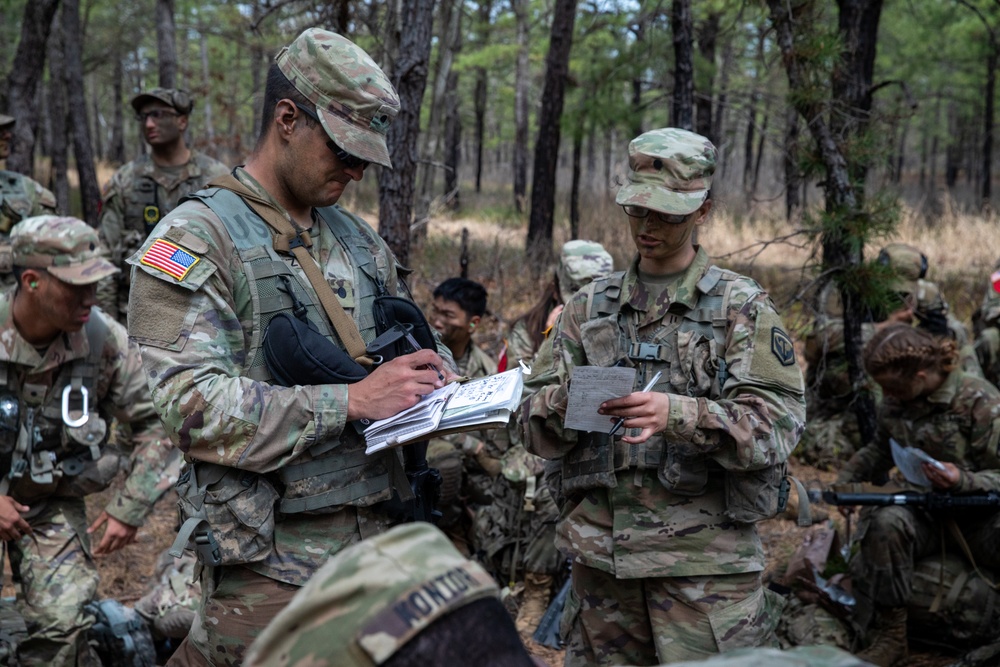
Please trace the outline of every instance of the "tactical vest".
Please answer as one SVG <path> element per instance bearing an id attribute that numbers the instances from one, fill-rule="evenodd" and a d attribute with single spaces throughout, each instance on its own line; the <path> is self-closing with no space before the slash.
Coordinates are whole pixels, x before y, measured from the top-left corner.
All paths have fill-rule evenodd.
<path id="1" fill-rule="evenodd" d="M 0 233 L 8 235 L 12 227 L 22 219 L 29 216 L 33 208 L 35 195 L 29 189 L 31 181 L 16 172 L 0 171 Z"/>
<path id="2" fill-rule="evenodd" d="M 0 412 L 4 413 L 0 429 L 0 455 L 6 475 L 0 483 L 0 490 L 25 503 L 53 496 L 80 497 L 103 489 L 111 482 L 118 470 L 120 454 L 106 448 L 107 424 L 98 413 L 98 385 L 102 353 L 108 333 L 107 325 L 100 316 L 92 316 L 85 326 L 89 347 L 88 355 L 55 370 L 55 381 L 50 383 L 29 373 L 22 379 L 15 377 L 16 364 L 0 363 Z"/>
<path id="3" fill-rule="evenodd" d="M 617 331 L 617 349 L 609 350 L 599 359 L 587 358 L 591 363 L 610 365 L 622 359 L 639 370 L 637 381 L 644 383 L 659 370 L 664 375 L 655 390 L 689 397 L 719 400 L 729 375 L 725 358 L 730 294 L 740 275 L 711 265 L 696 285 L 699 296 L 695 309 L 673 312 L 676 316 L 642 341 L 638 332 L 638 314 L 627 320 L 621 316 L 620 304 L 624 273 L 619 272 L 595 281 L 586 287 L 588 298 L 588 320 L 581 329 L 584 339 L 588 331 Z M 787 495 L 787 486 L 783 483 L 785 463 L 758 471 L 738 472 L 726 470 L 708 455 L 685 456 L 680 448 L 657 433 L 643 443 L 629 444 L 601 433 L 579 432 L 578 443 L 563 459 L 562 490 L 566 494 L 596 488 L 613 488 L 617 486 L 616 473 L 628 469 L 657 470 L 659 480 L 669 492 L 686 497 L 705 494 L 711 476 L 723 476 L 728 517 L 735 521 L 754 522 L 773 516 L 779 509 L 779 488 Z"/>
<path id="4" fill-rule="evenodd" d="M 222 188 L 211 188 L 190 196 L 206 204 L 222 221 L 235 245 L 249 283 L 255 324 L 242 376 L 264 382 L 273 382 L 264 359 L 262 345 L 270 320 L 279 312 L 291 312 L 295 300 L 306 306 L 309 321 L 323 335 L 335 343 L 339 342 L 311 286 L 302 274 L 293 270 L 272 248 L 272 230 L 235 194 Z M 321 513 L 334 511 L 344 505 L 366 506 L 391 498 L 393 483 L 406 484 L 399 453 L 394 450 L 366 456 L 364 438 L 348 424 L 340 438 L 314 445 L 296 461 L 273 474 L 280 497 L 279 511 L 289 514 L 306 512 Z M 360 333 L 367 344 L 376 337 L 372 305 L 376 297 L 388 293 L 385 283 L 380 277 L 372 253 L 367 251 L 373 242 L 337 206 L 316 210 L 355 264 L 354 288 Z M 338 297 L 347 297 L 342 287 Z"/>

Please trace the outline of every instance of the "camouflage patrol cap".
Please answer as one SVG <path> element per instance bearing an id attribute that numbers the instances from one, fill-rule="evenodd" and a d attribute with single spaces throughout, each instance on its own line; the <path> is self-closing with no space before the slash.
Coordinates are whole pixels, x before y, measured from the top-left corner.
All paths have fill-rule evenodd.
<path id="1" fill-rule="evenodd" d="M 4 114 L 0 114 L 0 129 L 5 129 L 12 126 L 16 123 L 16 119 L 14 117 L 8 116 Z"/>
<path id="2" fill-rule="evenodd" d="M 131 100 L 131 104 L 136 113 L 140 113 L 142 106 L 150 101 L 160 101 L 172 108 L 182 115 L 189 115 L 193 109 L 194 103 L 188 92 L 182 89 L 155 88 L 144 92 L 137 95 Z"/>
<path id="3" fill-rule="evenodd" d="M 632 140 L 629 145 L 629 170 L 626 183 L 617 191 L 616 202 L 621 205 L 639 206 L 664 213 L 682 215 L 691 213 L 698 209 L 707 199 L 716 165 L 717 153 L 715 146 L 705 137 L 680 128 L 664 128 L 647 132 Z"/>
<path id="4" fill-rule="evenodd" d="M 440 530 L 428 523 L 418 522 L 405 524 L 351 546 L 332 557 L 294 597 L 287 607 L 277 615 L 251 646 L 245 664 L 270 667 L 299 665 L 353 667 L 380 665 L 437 619 L 477 600 L 499 596 L 495 581 L 479 565 L 462 556 Z"/>
<path id="5" fill-rule="evenodd" d="M 386 144 L 386 134 L 400 107 L 398 95 L 388 78 L 366 52 L 349 40 L 335 33 L 312 27 L 302 33 L 292 44 L 282 49 L 275 58 L 278 67 L 294 87 L 315 105 L 324 130 L 335 143 L 353 156 L 391 168 L 391 162 Z"/>
<path id="6" fill-rule="evenodd" d="M 901 293 L 916 295 L 919 289 L 919 280 L 926 277 L 928 266 L 927 257 L 918 248 L 902 243 L 891 243 L 882 248 L 878 257 L 878 262 L 893 269 L 895 276 L 892 282 L 892 290 Z"/>
<path id="7" fill-rule="evenodd" d="M 118 268 L 104 258 L 96 230 L 83 221 L 75 218 L 48 215 L 28 218 L 13 226 L 10 236 L 13 267 L 43 269 L 63 282 L 75 285 L 89 285 L 118 272 Z"/>
<path id="8" fill-rule="evenodd" d="M 568 302 L 574 293 L 597 278 L 608 275 L 614 270 L 612 257 L 600 243 L 584 240 L 572 240 L 563 245 L 556 271 L 559 284 L 560 293 L 564 303 Z"/>

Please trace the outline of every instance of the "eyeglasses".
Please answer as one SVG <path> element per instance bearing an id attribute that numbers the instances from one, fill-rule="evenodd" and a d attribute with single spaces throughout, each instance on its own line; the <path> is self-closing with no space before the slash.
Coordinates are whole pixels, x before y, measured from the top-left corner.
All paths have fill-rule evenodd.
<path id="1" fill-rule="evenodd" d="M 366 169 L 370 162 L 352 155 L 335 143 L 332 139 L 328 139 L 326 143 L 327 147 L 331 150 L 340 162 L 348 169 L 356 169 L 360 167 L 362 170 Z M 294 103 L 296 108 L 322 125 L 318 116 L 315 112 L 305 107 L 300 106 Z"/>
<path id="2" fill-rule="evenodd" d="M 141 123 L 145 123 L 148 118 L 152 118 L 155 122 L 159 122 L 166 118 L 175 117 L 182 115 L 169 109 L 155 109 L 147 112 L 137 113 L 135 116 L 136 120 Z"/>
<path id="3" fill-rule="evenodd" d="M 632 205 L 622 205 L 623 210 L 630 217 L 642 219 L 649 217 L 652 212 L 654 219 L 667 224 L 676 225 L 685 223 L 692 214 L 668 214 L 652 210 L 644 207 Z"/>

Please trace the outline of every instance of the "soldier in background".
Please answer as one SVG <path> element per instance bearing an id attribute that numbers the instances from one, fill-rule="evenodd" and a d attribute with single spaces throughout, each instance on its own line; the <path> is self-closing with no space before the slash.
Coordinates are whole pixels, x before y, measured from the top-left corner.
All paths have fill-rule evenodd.
<path id="1" fill-rule="evenodd" d="M 469 554 L 472 541 L 472 511 L 491 502 L 490 487 L 500 468 L 499 460 L 508 446 L 506 429 L 486 429 L 479 431 L 460 433 L 430 440 L 427 455 L 429 465 L 441 471 L 442 481 L 439 509 L 443 512 L 440 524 L 464 553 Z M 488 291 L 481 284 L 465 278 L 456 277 L 445 280 L 434 289 L 430 322 L 454 357 L 459 375 L 472 379 L 492 375 L 497 372 L 496 362 L 475 343 L 473 336 L 487 310 Z"/>
<path id="2" fill-rule="evenodd" d="M 805 414 L 802 379 L 790 339 L 768 294 L 753 280 L 711 265 L 706 251 L 693 243 L 693 234 L 712 208 L 709 192 L 718 152 L 707 138 L 675 127 L 646 132 L 630 142 L 628 179 L 616 196 L 627 218 L 638 254 L 627 270 L 596 281 L 571 297 L 555 326 L 551 366 L 533 372 L 538 389 L 520 408 L 527 451 L 562 462 L 562 493 L 566 501 L 557 530 L 559 549 L 573 556 L 571 592 L 562 621 L 571 627 L 565 665 L 659 665 L 772 642 L 781 604 L 762 584 L 764 553 L 755 523 L 773 515 L 779 505 L 783 464 L 801 436 Z M 607 432 L 581 432 L 564 426 L 573 368 L 583 366 L 624 366 L 637 369 L 633 393 L 602 403 L 598 413 L 607 417 Z M 649 392 L 640 390 L 662 373 Z M 618 418 L 625 430 L 610 431 Z"/>
<path id="3" fill-rule="evenodd" d="M 974 317 L 974 322 L 976 326 L 976 336 L 974 348 L 986 378 L 995 385 L 1000 385 L 1000 261 L 994 267 L 980 307 Z"/>
<path id="4" fill-rule="evenodd" d="M 0 170 L 0 239 L 6 239 L 14 225 L 23 219 L 29 217 L 55 213 L 57 208 L 54 194 L 29 177 L 16 172 Z M 0 161 L 4 161 L 10 156 L 13 129 L 17 119 L 0 113 Z"/>
<path id="5" fill-rule="evenodd" d="M 118 270 L 103 257 L 96 232 L 80 219 L 43 216 L 25 219 L 11 230 L 11 250 L 17 285 L 0 295 L 0 461 L 0 537 L 6 546 L 29 634 L 17 649 L 18 665 L 60 665 L 95 664 L 86 631 L 95 620 L 83 609 L 95 596 L 99 576 L 92 557 L 111 553 L 133 542 L 137 530 L 156 502 L 177 481 L 165 473 L 172 449 L 154 410 L 136 346 L 129 341 L 124 327 L 94 307 L 96 281 Z M 111 418 L 132 425 L 132 445 L 130 471 L 121 489 L 88 528 L 84 497 L 108 487 L 124 462 L 120 450 L 106 441 Z M 91 536 L 104 529 L 97 547 L 91 547 Z"/>
<path id="6" fill-rule="evenodd" d="M 214 177 L 228 173 L 229 169 L 220 162 L 187 146 L 184 136 L 194 104 L 187 91 L 157 88 L 138 94 L 131 102 L 150 152 L 122 166 L 105 186 L 99 224 L 101 238 L 111 254 L 111 261 L 120 268 L 124 268 L 124 261 L 138 249 L 161 218 L 178 205 L 181 198 L 202 188 Z M 124 323 L 126 316 L 130 272 L 124 271 L 99 286 L 99 304 L 101 308 Z"/>

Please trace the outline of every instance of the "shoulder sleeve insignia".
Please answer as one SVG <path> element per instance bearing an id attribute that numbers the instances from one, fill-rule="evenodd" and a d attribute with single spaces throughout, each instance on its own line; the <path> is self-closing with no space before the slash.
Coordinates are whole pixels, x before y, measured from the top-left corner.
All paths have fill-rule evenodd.
<path id="1" fill-rule="evenodd" d="M 787 333 L 778 327 L 772 327 L 771 332 L 771 350 L 782 366 L 789 366 L 795 363 L 795 353 L 793 343 Z"/>
<path id="2" fill-rule="evenodd" d="M 181 282 L 191 269 L 201 259 L 178 246 L 163 239 L 157 239 L 149 246 L 140 259 L 140 263 L 166 273 Z"/>

